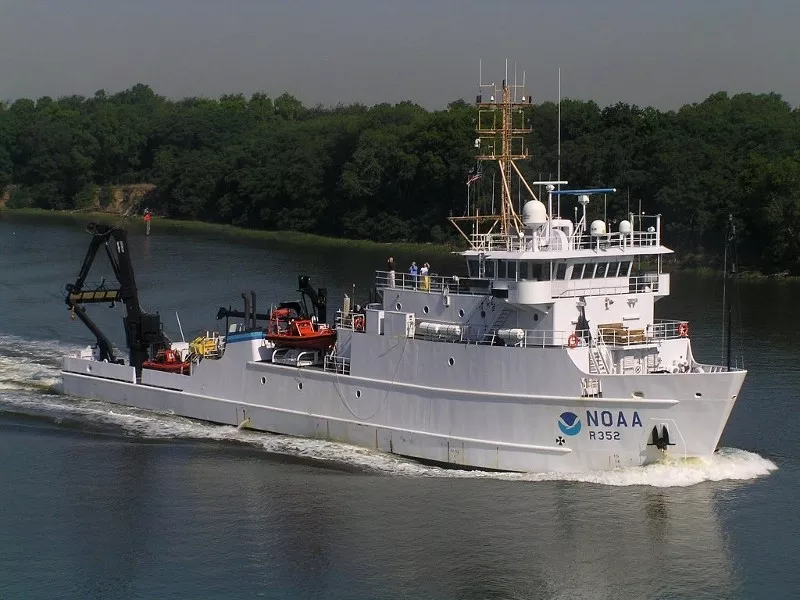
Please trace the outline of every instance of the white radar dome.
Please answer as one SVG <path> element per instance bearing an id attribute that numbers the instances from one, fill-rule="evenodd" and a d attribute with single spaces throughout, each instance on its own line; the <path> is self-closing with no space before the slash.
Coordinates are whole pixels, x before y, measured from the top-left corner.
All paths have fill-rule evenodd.
<path id="1" fill-rule="evenodd" d="M 619 224 L 619 234 L 627 235 L 632 233 L 632 225 L 630 221 L 626 220 L 622 220 Z"/>
<path id="2" fill-rule="evenodd" d="M 541 202 L 537 200 L 532 200 L 525 203 L 522 212 L 522 220 L 525 226 L 530 227 L 541 225 L 547 222 L 547 211 L 545 205 Z"/>
<path id="3" fill-rule="evenodd" d="M 606 226 L 604 221 L 600 220 L 593 220 L 590 226 L 590 232 L 591 236 L 600 236 L 606 234 Z"/>

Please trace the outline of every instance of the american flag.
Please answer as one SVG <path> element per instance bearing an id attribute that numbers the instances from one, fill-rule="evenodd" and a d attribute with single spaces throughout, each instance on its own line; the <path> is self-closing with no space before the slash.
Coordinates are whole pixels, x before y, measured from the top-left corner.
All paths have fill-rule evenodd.
<path id="1" fill-rule="evenodd" d="M 482 173 L 478 173 L 469 177 L 466 184 L 468 188 L 471 184 L 477 181 L 482 178 Z"/>

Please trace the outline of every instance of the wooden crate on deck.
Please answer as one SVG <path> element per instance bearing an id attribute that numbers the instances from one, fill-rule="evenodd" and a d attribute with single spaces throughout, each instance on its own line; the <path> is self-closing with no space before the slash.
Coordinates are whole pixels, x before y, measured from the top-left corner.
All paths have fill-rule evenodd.
<path id="1" fill-rule="evenodd" d="M 641 343 L 645 342 L 645 331 L 642 329 L 630 329 L 626 327 L 621 323 L 598 324 L 598 329 L 602 343 L 603 342 L 610 345 L 624 345 L 636 343 Z"/>

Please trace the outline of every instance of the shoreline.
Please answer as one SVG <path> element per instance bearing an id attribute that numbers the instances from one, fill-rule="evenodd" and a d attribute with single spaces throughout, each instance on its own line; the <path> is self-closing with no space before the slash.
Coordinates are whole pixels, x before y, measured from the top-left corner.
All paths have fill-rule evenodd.
<path id="1" fill-rule="evenodd" d="M 157 235 L 160 230 L 171 234 L 183 232 L 195 235 L 214 235 L 238 243 L 255 243 L 306 246 L 317 246 L 333 248 L 359 249 L 366 251 L 390 250 L 393 254 L 408 255 L 423 253 L 438 256 L 451 256 L 458 248 L 434 243 L 382 242 L 332 237 L 304 232 L 249 229 L 232 225 L 154 217 L 152 235 Z M 93 221 L 109 224 L 123 225 L 127 227 L 139 225 L 144 235 L 144 225 L 140 216 L 126 216 L 116 213 L 93 211 L 58 211 L 35 208 L 10 209 L 4 206 L 0 208 L 0 218 L 6 216 L 47 220 L 53 222 L 61 221 L 84 222 Z M 750 270 L 738 272 L 739 279 L 747 281 L 758 281 L 762 280 L 791 282 L 800 281 L 800 276 L 780 273 L 770 274 Z M 724 271 L 710 267 L 686 267 L 677 262 L 666 264 L 670 271 L 688 273 L 705 277 L 721 277 Z"/>
<path id="2" fill-rule="evenodd" d="M 333 237 L 316 234 L 292 231 L 278 231 L 251 229 L 231 225 L 198 221 L 185 221 L 153 216 L 151 237 L 163 231 L 170 233 L 183 232 L 194 234 L 214 235 L 237 242 L 262 242 L 267 244 L 276 243 L 291 245 L 310 245 L 358 249 L 373 251 L 390 249 L 400 254 L 419 253 L 423 252 L 438 255 L 451 255 L 456 249 L 452 247 L 433 243 L 426 244 L 403 242 L 380 242 Z M 48 220 L 53 222 L 62 221 L 96 222 L 121 225 L 131 230 L 131 226 L 141 226 L 141 232 L 144 236 L 144 224 L 140 215 L 132 217 L 114 213 L 91 211 L 58 211 L 34 208 L 11 209 L 6 207 L 0 207 L 0 217 L 6 216 Z"/>

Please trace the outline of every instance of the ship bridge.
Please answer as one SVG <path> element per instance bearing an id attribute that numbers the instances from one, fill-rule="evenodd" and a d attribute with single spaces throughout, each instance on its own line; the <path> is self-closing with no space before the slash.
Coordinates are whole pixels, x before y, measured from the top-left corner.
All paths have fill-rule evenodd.
<path id="1" fill-rule="evenodd" d="M 527 114 L 531 100 L 520 86 L 503 81 L 502 86 L 490 85 L 489 102 L 479 93 L 475 167 L 467 180 L 466 214 L 449 218 L 469 246 L 460 253 L 466 261 L 467 277 L 378 271 L 375 282 L 380 301 L 367 306 L 364 332 L 468 343 L 541 348 L 566 347 L 587 374 L 651 373 L 686 360 L 687 322 L 655 320 L 654 302 L 670 293 L 670 277 L 662 269 L 663 257 L 673 252 L 662 243 L 661 215 L 634 212 L 609 218 L 606 201 L 617 189 L 572 187 L 559 176 L 554 180 L 527 182 L 520 162 L 530 157 L 524 137 L 530 130 Z M 485 161 L 497 163 L 490 190 L 481 167 Z M 495 202 L 495 180 L 500 200 Z"/>

